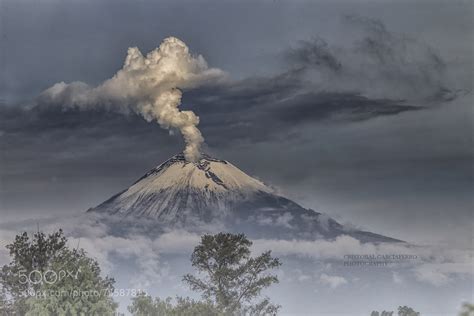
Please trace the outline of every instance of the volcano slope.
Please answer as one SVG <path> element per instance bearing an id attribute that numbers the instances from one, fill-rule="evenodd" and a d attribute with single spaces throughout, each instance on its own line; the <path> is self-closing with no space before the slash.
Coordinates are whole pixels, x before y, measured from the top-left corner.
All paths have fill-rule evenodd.
<path id="1" fill-rule="evenodd" d="M 245 173 L 228 161 L 217 159 L 203 154 L 198 162 L 188 162 L 182 154 L 177 154 L 148 172 L 129 187 L 87 212 L 104 215 L 113 215 L 129 225 L 135 223 L 156 228 L 172 228 L 181 227 L 190 230 L 198 230 L 204 227 L 244 233 L 254 238 L 264 238 L 333 239 L 342 235 L 347 235 L 355 238 L 362 242 L 402 242 L 399 240 L 370 232 L 358 230 L 344 226 L 326 215 L 304 207 L 276 193 L 275 190 Z"/>

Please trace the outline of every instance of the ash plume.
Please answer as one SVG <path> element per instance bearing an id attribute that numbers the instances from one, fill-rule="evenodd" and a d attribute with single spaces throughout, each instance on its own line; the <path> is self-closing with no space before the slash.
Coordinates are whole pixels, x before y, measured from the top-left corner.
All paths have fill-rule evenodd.
<path id="1" fill-rule="evenodd" d="M 211 82 L 217 81 L 223 78 L 224 72 L 216 68 L 209 68 L 205 60 L 201 55 L 193 56 L 184 42 L 174 37 L 168 37 L 156 48 L 144 56 L 137 47 L 129 48 L 123 67 L 111 78 L 94 87 L 82 82 L 73 82 L 68 84 L 63 82 L 57 83 L 41 93 L 37 100 L 39 104 L 58 105 L 66 109 L 71 108 L 88 109 L 99 108 L 126 113 L 132 111 L 140 115 L 149 122 L 156 121 L 161 127 L 171 131 L 175 129 L 179 130 L 185 141 L 184 155 L 188 161 L 197 161 L 200 156 L 200 148 L 205 139 L 198 128 L 199 118 L 193 111 L 182 111 L 178 108 L 181 103 L 182 93 L 181 89 L 192 88 Z"/>

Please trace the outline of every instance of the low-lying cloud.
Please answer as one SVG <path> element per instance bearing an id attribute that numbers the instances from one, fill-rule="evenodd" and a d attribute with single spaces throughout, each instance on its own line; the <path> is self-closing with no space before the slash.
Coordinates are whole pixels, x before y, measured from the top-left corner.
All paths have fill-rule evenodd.
<path id="1" fill-rule="evenodd" d="M 210 226 L 203 231 L 192 231 L 184 229 L 167 229 L 154 225 L 155 236 L 150 235 L 149 229 L 139 223 L 135 223 L 137 227 L 118 235 L 114 225 L 124 225 L 129 228 L 133 223 L 116 222 L 112 221 L 106 224 L 98 217 L 88 214 L 76 217 L 68 217 L 45 220 L 40 224 L 44 232 L 52 232 L 61 227 L 69 235 L 70 247 L 82 247 L 94 258 L 98 260 L 105 273 L 119 269 L 122 259 L 133 273 L 132 278 L 137 285 L 144 286 L 162 281 L 169 268 L 166 264 L 167 256 L 182 256 L 187 259 L 200 240 L 203 233 L 213 233 Z M 378 257 L 398 255 L 411 256 L 412 260 L 395 260 L 395 265 L 386 267 L 390 273 L 396 273 L 395 283 L 401 283 L 400 269 L 420 282 L 441 286 L 454 281 L 458 278 L 473 277 L 471 266 L 473 258 L 472 250 L 449 249 L 434 245 L 418 246 L 402 243 L 383 243 L 379 244 L 363 243 L 352 237 L 344 235 L 332 240 L 319 239 L 315 240 L 253 239 L 252 252 L 257 255 L 269 249 L 275 257 L 307 261 L 326 262 L 328 266 L 341 264 L 353 255 L 362 256 L 373 256 Z M 15 235 L 21 231 L 34 232 L 38 223 L 34 221 L 24 221 L 3 224 L 0 228 L 0 244 L 5 245 L 13 240 Z M 333 275 L 321 275 L 331 268 L 326 268 L 311 278 L 333 288 L 350 282 Z M 0 251 L 0 265 L 7 263 L 9 258 L 4 246 Z M 131 259 L 134 263 L 135 267 L 129 267 Z"/>
<path id="2" fill-rule="evenodd" d="M 327 285 L 334 289 L 340 286 L 348 283 L 348 282 L 344 277 L 335 275 L 330 275 L 323 273 L 322 275 L 321 273 L 319 280 L 323 285 Z"/>

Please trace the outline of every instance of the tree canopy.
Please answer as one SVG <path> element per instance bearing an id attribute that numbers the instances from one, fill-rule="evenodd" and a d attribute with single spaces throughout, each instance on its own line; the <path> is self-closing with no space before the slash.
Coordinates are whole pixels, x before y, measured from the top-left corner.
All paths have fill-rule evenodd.
<path id="1" fill-rule="evenodd" d="M 459 315 L 462 316 L 474 316 L 474 304 L 466 303 L 464 303 L 462 307 L 462 310 Z"/>
<path id="2" fill-rule="evenodd" d="M 267 272 L 281 265 L 279 259 L 271 257 L 271 251 L 267 251 L 256 257 L 251 257 L 250 247 L 253 243 L 242 234 L 219 233 L 215 235 L 206 235 L 202 236 L 200 244 L 194 248 L 191 258 L 192 266 L 198 270 L 198 275 L 186 274 L 182 280 L 189 285 L 192 290 L 200 292 L 205 300 L 208 300 L 215 304 L 220 311 L 232 314 L 238 311 L 250 314 L 276 314 L 279 308 L 266 299 L 256 302 L 262 290 L 279 281 L 277 276 Z"/>
<path id="3" fill-rule="evenodd" d="M 67 239 L 61 230 L 49 235 L 39 232 L 33 235 L 31 239 L 26 232 L 16 236 L 15 241 L 7 246 L 12 258 L 10 263 L 3 266 L 0 272 L 0 281 L 5 314 L 32 315 L 112 315 L 118 306 L 111 298 L 110 294 L 114 289 L 114 280 L 107 277 L 103 278 L 97 261 L 87 256 L 84 250 L 67 248 Z"/>
<path id="4" fill-rule="evenodd" d="M 132 303 L 127 310 L 135 316 L 147 316 L 151 315 L 162 316 L 195 316 L 199 315 L 214 316 L 224 316 L 211 302 L 202 301 L 198 301 L 188 298 L 176 297 L 176 303 L 169 297 L 163 300 L 159 298 L 154 299 L 150 296 L 143 293 L 142 293 L 132 298 Z"/>

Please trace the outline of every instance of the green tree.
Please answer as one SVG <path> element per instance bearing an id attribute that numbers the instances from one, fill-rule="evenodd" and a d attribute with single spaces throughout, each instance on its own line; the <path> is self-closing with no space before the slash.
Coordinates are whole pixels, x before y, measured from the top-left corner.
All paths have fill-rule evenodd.
<path id="1" fill-rule="evenodd" d="M 176 297 L 176 305 L 174 308 L 174 312 L 173 316 L 194 316 L 198 315 L 215 316 L 222 316 L 222 313 L 217 309 L 215 305 L 208 301 L 198 301 L 188 298 Z"/>
<path id="2" fill-rule="evenodd" d="M 1 290 L 0 293 L 0 315 L 7 315 L 7 314 L 9 310 L 7 304 L 7 300 L 4 293 Z"/>
<path id="3" fill-rule="evenodd" d="M 2 294 L 5 299 L 6 306 L 9 310 L 13 310 L 22 315 L 26 314 L 27 308 L 26 301 L 32 291 L 38 290 L 40 286 L 38 282 L 39 275 L 44 273 L 47 269 L 51 260 L 57 257 L 66 244 L 66 239 L 63 235 L 62 229 L 57 232 L 46 236 L 43 232 L 34 233 L 32 241 L 26 232 L 20 235 L 17 235 L 14 242 L 6 246 L 12 259 L 10 264 L 3 266 L 0 272 L 0 278 Z"/>
<path id="4" fill-rule="evenodd" d="M 136 296 L 132 297 L 132 304 L 127 308 L 130 313 L 135 316 L 160 315 L 158 316 L 166 315 L 166 314 L 171 306 L 168 303 L 170 302 L 167 300 L 163 301 L 157 297 L 155 300 L 150 296 L 144 293 L 140 293 Z"/>
<path id="5" fill-rule="evenodd" d="M 464 303 L 462 307 L 462 311 L 461 311 L 459 316 L 474 316 L 474 304 Z"/>
<path id="6" fill-rule="evenodd" d="M 140 294 L 132 298 L 132 303 L 128 308 L 129 312 L 136 316 L 147 316 L 151 315 L 158 316 L 194 316 L 198 315 L 215 316 L 220 316 L 222 315 L 212 303 L 196 301 L 189 298 L 184 298 L 176 297 L 176 303 L 173 304 L 172 299 L 168 297 L 164 301 L 159 298 L 152 299 L 152 297 L 141 292 Z"/>
<path id="7" fill-rule="evenodd" d="M 399 306 L 398 309 L 398 315 L 401 316 L 419 316 L 420 314 L 420 313 L 415 311 L 411 308 L 407 306 Z"/>
<path id="8" fill-rule="evenodd" d="M 262 290 L 279 281 L 277 276 L 269 274 L 268 270 L 281 266 L 279 259 L 271 257 L 271 251 L 266 251 L 256 258 L 250 257 L 250 247 L 252 243 L 242 234 L 219 233 L 215 235 L 206 235 L 202 236 L 200 244 L 194 248 L 191 258 L 192 265 L 206 276 L 199 278 L 190 274 L 184 276 L 183 281 L 189 285 L 192 290 L 200 292 L 205 300 L 214 303 L 220 311 L 226 314 L 234 314 L 243 313 L 253 315 L 275 315 L 279 308 L 266 299 L 259 302 L 255 302 L 260 295 Z"/>
<path id="9" fill-rule="evenodd" d="M 35 233 L 31 241 L 27 233 L 16 236 L 15 242 L 7 246 L 12 258 L 10 264 L 3 266 L 0 275 L 0 282 L 6 302 L 7 310 L 6 314 L 29 315 L 110 315 L 115 312 L 117 305 L 109 296 L 113 289 L 114 280 L 107 277 L 103 279 L 100 275 L 100 268 L 97 261 L 88 257 L 83 249 L 70 249 L 66 246 L 67 240 L 60 229 L 59 231 L 47 236 L 42 232 Z"/>

